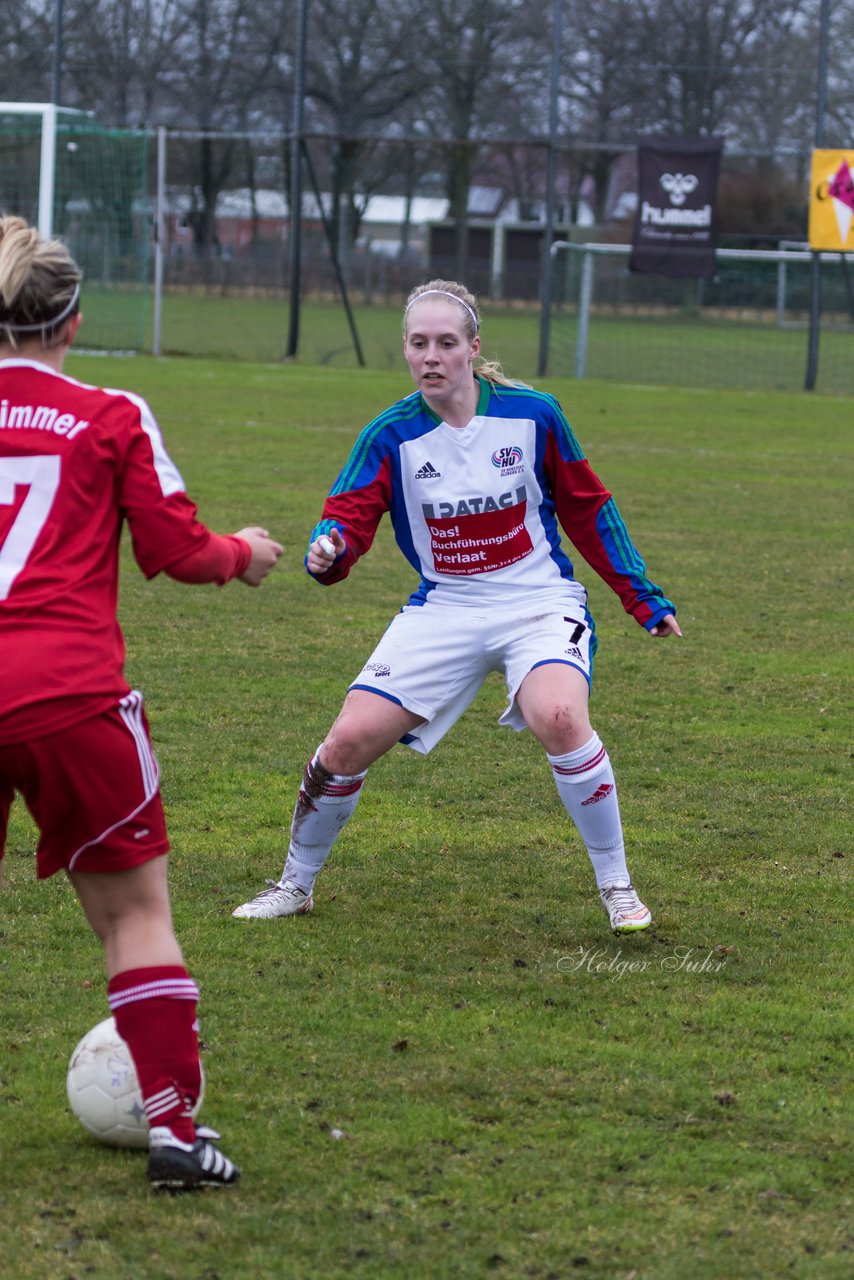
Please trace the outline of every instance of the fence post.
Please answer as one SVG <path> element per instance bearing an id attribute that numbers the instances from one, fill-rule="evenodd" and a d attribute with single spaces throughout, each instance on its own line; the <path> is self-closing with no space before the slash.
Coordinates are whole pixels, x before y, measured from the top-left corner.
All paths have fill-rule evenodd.
<path id="1" fill-rule="evenodd" d="M 504 278 L 506 237 L 504 224 L 496 221 L 493 225 L 492 235 L 491 280 L 490 297 L 492 301 L 502 300 L 504 296 Z"/>
<path id="2" fill-rule="evenodd" d="M 784 260 L 780 260 L 777 265 L 777 281 L 776 310 L 777 324 L 780 329 L 785 327 L 786 271 L 786 264 Z"/>
<path id="3" fill-rule="evenodd" d="M 289 206 L 289 252 L 290 294 L 287 346 L 284 359 L 289 360 L 296 359 L 298 352 L 301 294 L 301 266 L 302 256 L 301 237 L 303 212 L 302 207 L 302 174 L 303 158 L 308 154 L 304 136 L 304 93 L 307 38 L 307 20 L 308 0 L 299 0 L 297 15 L 296 51 L 294 65 L 293 111 L 291 143 L 291 180 Z M 323 216 L 322 205 L 319 212 Z"/>
<path id="4" fill-rule="evenodd" d="M 593 290 L 594 268 L 594 256 L 591 250 L 585 247 L 581 250 L 583 255 L 580 288 L 575 367 L 575 377 L 582 380 L 585 376 L 589 331 L 589 317 Z"/>
<path id="5" fill-rule="evenodd" d="M 154 262 L 153 335 L 152 347 L 155 357 L 161 354 L 162 305 L 164 268 L 166 152 L 167 142 L 165 127 L 159 126 L 157 130 L 157 164 L 154 235 L 155 239 Z"/>

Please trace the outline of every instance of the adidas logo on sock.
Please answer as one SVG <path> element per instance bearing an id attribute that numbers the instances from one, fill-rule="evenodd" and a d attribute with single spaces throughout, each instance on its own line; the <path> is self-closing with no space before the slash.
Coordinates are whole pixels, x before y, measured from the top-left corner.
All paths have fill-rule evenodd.
<path id="1" fill-rule="evenodd" d="M 582 805 L 588 805 L 597 803 L 606 798 L 614 789 L 613 784 L 602 783 L 592 795 L 582 802 Z"/>
<path id="2" fill-rule="evenodd" d="M 435 479 L 441 477 L 441 473 L 428 461 L 424 465 L 415 475 L 415 479 Z"/>

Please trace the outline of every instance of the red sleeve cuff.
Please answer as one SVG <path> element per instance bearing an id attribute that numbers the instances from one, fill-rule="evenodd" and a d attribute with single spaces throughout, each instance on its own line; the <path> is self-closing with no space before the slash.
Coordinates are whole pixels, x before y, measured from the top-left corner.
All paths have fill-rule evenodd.
<path id="1" fill-rule="evenodd" d="M 244 573 L 248 567 L 251 556 L 250 545 L 242 539 L 232 535 L 221 536 L 210 532 L 206 543 L 188 556 L 164 568 L 168 576 L 180 582 L 191 584 L 216 583 L 221 586 Z"/>

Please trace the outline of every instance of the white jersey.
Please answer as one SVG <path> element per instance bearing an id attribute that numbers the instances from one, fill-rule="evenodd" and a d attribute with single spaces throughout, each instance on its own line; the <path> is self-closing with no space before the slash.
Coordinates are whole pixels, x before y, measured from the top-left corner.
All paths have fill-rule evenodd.
<path id="1" fill-rule="evenodd" d="M 556 400 L 526 387 L 497 387 L 480 378 L 480 395 L 476 414 L 465 428 L 453 428 L 439 419 L 417 392 L 393 406 L 363 430 L 324 507 L 323 517 L 311 537 L 339 528 L 348 549 L 319 580 L 327 584 L 342 579 L 370 546 L 383 513 L 389 511 L 399 546 L 422 580 L 408 602 L 412 605 L 432 601 L 473 607 L 526 605 L 547 609 L 571 600 L 583 604 L 587 596 L 561 543 L 561 525 L 588 562 L 620 596 L 627 611 L 649 629 L 675 608 L 647 578 L 644 563 L 633 545 L 615 503 L 588 464 Z"/>
<path id="2" fill-rule="evenodd" d="M 400 445 L 401 482 L 413 549 L 432 600 L 443 603 L 504 605 L 517 588 L 556 603 L 569 597 L 584 602 L 585 589 L 554 559 L 547 520 L 542 517 L 545 496 L 534 465 L 536 454 L 536 423 L 530 418 L 508 419 L 479 414 L 464 428 L 457 430 L 440 421 L 433 430 Z"/>

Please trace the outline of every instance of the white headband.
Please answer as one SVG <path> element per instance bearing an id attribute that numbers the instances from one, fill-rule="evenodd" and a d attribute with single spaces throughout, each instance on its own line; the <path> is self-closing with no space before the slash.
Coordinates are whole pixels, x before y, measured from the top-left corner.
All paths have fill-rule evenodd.
<path id="1" fill-rule="evenodd" d="M 29 333 L 44 332 L 57 326 L 74 312 L 79 302 L 80 296 L 80 286 L 78 282 L 69 302 L 58 315 L 36 324 L 19 324 L 9 321 L 0 321 L 0 328 L 16 333 Z"/>
<path id="2" fill-rule="evenodd" d="M 405 309 L 404 316 L 408 314 L 409 309 L 416 303 L 420 301 L 424 298 L 431 295 L 438 295 L 449 298 L 461 305 L 469 314 L 473 322 L 476 334 L 479 329 L 479 322 L 477 317 L 471 306 L 461 298 L 445 290 L 437 289 L 428 289 L 419 294 L 408 303 Z"/>

